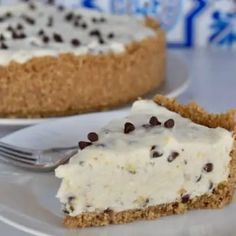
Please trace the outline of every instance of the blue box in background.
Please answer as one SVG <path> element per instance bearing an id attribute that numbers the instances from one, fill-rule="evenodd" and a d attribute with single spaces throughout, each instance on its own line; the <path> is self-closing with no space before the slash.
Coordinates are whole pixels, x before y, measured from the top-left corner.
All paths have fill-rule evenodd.
<path id="1" fill-rule="evenodd" d="M 72 7 L 85 7 L 115 14 L 130 14 L 140 16 L 148 15 L 160 20 L 162 27 L 167 31 L 168 46 L 171 48 L 189 48 L 201 46 L 208 47 L 226 48 L 231 49 L 236 49 L 236 0 L 56 0 L 57 3 Z M 14 2 L 14 0 L 2 0 L 1 3 Z"/>

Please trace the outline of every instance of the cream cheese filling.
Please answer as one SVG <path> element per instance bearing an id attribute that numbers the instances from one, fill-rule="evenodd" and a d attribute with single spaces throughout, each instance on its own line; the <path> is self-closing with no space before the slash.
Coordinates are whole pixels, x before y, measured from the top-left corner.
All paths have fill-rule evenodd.
<path id="1" fill-rule="evenodd" d="M 75 155 L 68 164 L 56 168 L 56 177 L 63 179 L 57 196 L 65 208 L 65 212 L 72 216 L 78 215 L 85 212 L 103 211 L 107 209 L 118 211 L 139 208 L 178 201 L 184 201 L 208 193 L 221 182 L 227 180 L 229 173 L 230 152 L 233 144 L 232 133 L 222 128 L 209 128 L 195 123 L 148 100 L 141 100 L 134 103 L 130 115 L 123 119 L 113 120 L 98 133 L 98 140 Z M 124 125 L 127 121 L 132 123 L 136 128 L 128 133 L 124 133 Z M 161 124 L 151 126 L 149 122 L 151 117 L 156 117 Z M 166 121 L 172 119 L 174 123 L 173 127 L 166 125 Z"/>
<path id="2" fill-rule="evenodd" d="M 8 6 L 1 6 L 0 13 L 0 65 L 6 65 L 13 61 L 23 63 L 35 57 L 50 56 L 56 57 L 60 54 L 65 53 L 71 53 L 76 55 L 110 53 L 120 53 L 124 52 L 127 45 L 135 41 L 139 41 L 151 36 L 155 35 L 155 31 L 144 25 L 141 21 L 129 16 L 114 16 L 90 10 L 78 9 L 65 9 L 61 11 L 55 6 L 41 4 L 38 1 L 30 1 L 30 3 L 21 3 Z M 62 40 L 56 41 L 53 34 L 59 34 Z M 25 21 L 25 16 L 34 21 L 32 24 Z M 20 35 L 24 34 L 24 37 L 13 37 L 13 32 L 10 30 L 13 29 L 15 35 Z M 71 43 L 73 39 L 79 41 L 79 45 Z M 69 14 L 73 14 L 72 19 L 66 20 Z M 31 10 L 30 5 L 33 2 L 35 8 Z M 95 31 L 95 35 L 91 35 L 91 31 Z M 97 30 L 101 36 L 96 35 Z M 39 33 L 42 29 L 44 34 Z M 48 38 L 47 40 L 42 37 Z"/>

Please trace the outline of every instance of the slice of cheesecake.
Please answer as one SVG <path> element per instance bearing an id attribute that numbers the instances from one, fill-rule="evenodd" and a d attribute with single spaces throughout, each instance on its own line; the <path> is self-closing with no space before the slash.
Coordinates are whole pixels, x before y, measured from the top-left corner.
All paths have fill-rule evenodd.
<path id="1" fill-rule="evenodd" d="M 65 226 L 70 227 L 81 227 L 105 225 L 113 223 L 125 223 L 142 219 L 155 219 L 161 216 L 182 213 L 189 209 L 198 208 L 219 208 L 230 202 L 232 198 L 236 171 L 236 155 L 234 149 L 234 134 L 235 124 L 233 111 L 219 115 L 208 114 L 194 103 L 184 106 L 173 100 L 158 96 L 153 100 L 140 100 L 134 103 L 130 115 L 125 118 L 114 120 L 97 133 L 92 132 L 88 134 L 88 141 L 78 142 L 81 150 L 66 164 L 56 168 L 56 176 L 63 179 L 57 195 L 64 207 L 65 217 Z"/>

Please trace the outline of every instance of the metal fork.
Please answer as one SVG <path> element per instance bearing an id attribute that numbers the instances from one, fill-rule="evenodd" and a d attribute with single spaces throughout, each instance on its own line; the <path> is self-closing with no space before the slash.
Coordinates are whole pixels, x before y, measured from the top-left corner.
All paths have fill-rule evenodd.
<path id="1" fill-rule="evenodd" d="M 58 166 L 68 161 L 74 154 L 78 152 L 78 146 L 64 147 L 58 147 L 41 150 L 24 148 L 2 142 L 0 142 L 0 159 L 9 163 L 22 167 L 29 169 L 40 171 L 49 171 L 54 169 Z"/>

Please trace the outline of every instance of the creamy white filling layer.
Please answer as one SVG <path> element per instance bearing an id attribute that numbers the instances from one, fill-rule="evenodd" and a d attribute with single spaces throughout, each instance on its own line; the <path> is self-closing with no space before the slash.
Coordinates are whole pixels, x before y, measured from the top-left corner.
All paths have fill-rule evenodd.
<path id="1" fill-rule="evenodd" d="M 214 187 L 221 182 L 227 180 L 229 173 L 230 152 L 233 144 L 233 138 L 230 132 L 222 128 L 209 128 L 195 123 L 148 100 L 142 100 L 134 103 L 131 113 L 127 118 L 112 121 L 98 133 L 98 140 L 81 151 L 70 160 L 69 164 L 63 165 L 56 169 L 56 176 L 63 179 L 57 196 L 64 205 L 66 213 L 75 216 L 83 212 L 103 211 L 108 208 L 115 211 L 119 211 L 178 201 L 184 201 L 211 192 Z M 133 123 L 135 129 L 125 134 L 123 125 L 127 122 Z M 149 124 L 150 118 L 154 116 L 162 123 L 154 126 Z M 173 119 L 168 125 L 165 121 Z"/>
<path id="2" fill-rule="evenodd" d="M 31 9 L 28 3 L 15 4 L 10 6 L 1 6 L 0 13 L 0 35 L 4 40 L 0 39 L 0 65 L 6 65 L 11 61 L 23 63 L 34 57 L 48 56 L 57 56 L 63 53 L 73 53 L 76 55 L 105 53 L 107 52 L 120 53 L 124 52 L 127 45 L 134 41 L 139 41 L 147 37 L 155 35 L 154 31 L 143 24 L 143 22 L 128 16 L 115 16 L 87 10 L 79 9 L 74 10 L 68 9 L 61 11 L 55 6 L 41 4 L 37 1 L 33 1 L 35 8 Z M 62 41 L 54 41 L 54 33 L 61 35 Z M 16 35 L 25 35 L 25 37 L 14 37 L 11 29 L 8 27 L 12 28 Z M 25 19 L 26 16 L 35 22 L 33 24 L 29 23 Z M 72 12 L 73 18 L 69 20 L 64 19 Z M 90 34 L 94 30 L 99 32 L 101 36 Z M 72 43 L 72 39 L 79 40 L 79 45 Z M 42 29 L 45 34 L 38 34 Z M 48 40 L 42 38 L 46 36 Z M 10 17 L 6 15 L 10 13 Z M 19 25 L 24 26 L 19 28 Z M 104 20 L 100 22 L 101 18 Z"/>

